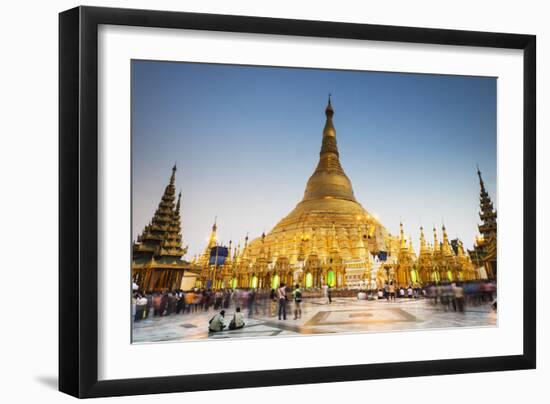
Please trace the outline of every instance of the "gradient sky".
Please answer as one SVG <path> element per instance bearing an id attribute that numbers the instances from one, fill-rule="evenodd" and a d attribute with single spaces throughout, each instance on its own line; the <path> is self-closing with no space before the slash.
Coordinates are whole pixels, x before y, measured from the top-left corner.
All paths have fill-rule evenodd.
<path id="1" fill-rule="evenodd" d="M 393 234 L 398 234 L 400 219 L 418 247 L 419 227 L 423 223 L 428 239 L 432 239 L 431 227 L 445 223 L 450 238 L 460 237 L 469 249 L 477 232 L 479 204 L 479 184 L 476 173 L 476 162 L 480 165 L 486 186 L 496 206 L 496 78 L 242 66 L 143 61 L 132 61 L 133 238 L 137 237 L 154 213 L 170 175 L 173 164 L 177 162 L 176 186 L 182 193 L 182 220 L 184 244 L 189 244 L 188 258 L 203 251 L 214 219 L 217 214 L 219 241 L 243 240 L 247 232 L 254 238 L 269 230 L 301 201 L 306 183 L 318 161 L 328 93 L 331 93 L 341 164 L 352 182 L 356 199 Z"/>

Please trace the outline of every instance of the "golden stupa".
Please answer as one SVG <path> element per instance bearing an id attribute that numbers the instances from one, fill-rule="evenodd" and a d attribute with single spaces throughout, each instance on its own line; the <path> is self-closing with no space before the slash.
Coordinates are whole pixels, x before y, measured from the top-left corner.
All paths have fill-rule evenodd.
<path id="1" fill-rule="evenodd" d="M 479 228 L 481 235 L 474 251 L 465 252 L 460 239 L 449 240 L 444 225 L 442 242 L 438 241 L 436 228 L 432 247 L 426 240 L 421 226 L 419 255 L 414 252 L 411 236 L 406 237 L 401 222 L 399 236 L 392 236 L 355 198 L 351 182 L 345 173 L 340 162 L 333 119 L 334 113 L 329 95 L 319 161 L 307 183 L 303 198 L 268 234 L 263 234 L 249 243 L 248 236 L 232 250 L 231 240 L 228 246 L 218 244 L 216 219 L 203 253 L 187 262 L 182 258 L 188 250 L 181 245 L 180 198 L 175 205 L 175 167 L 159 206 L 152 219 L 133 245 L 132 278 L 142 291 L 188 289 L 193 283 L 195 287 L 211 289 L 235 288 L 276 289 L 283 282 L 288 285 L 298 284 L 309 290 L 328 286 L 340 288 L 382 288 L 391 281 L 401 287 L 424 285 L 433 282 L 496 279 L 496 212 L 478 171 L 481 189 L 480 200 L 482 224 Z"/>
<path id="2" fill-rule="evenodd" d="M 283 282 L 289 284 L 297 282 L 307 287 L 319 287 L 325 285 L 340 287 L 363 281 L 367 270 L 371 267 L 373 254 L 386 250 L 386 242 L 390 241 L 385 228 L 355 198 L 351 182 L 345 173 L 340 162 L 335 129 L 333 122 L 334 112 L 330 98 L 325 111 L 326 121 L 323 131 L 319 163 L 307 183 L 303 198 L 289 214 L 285 217 L 268 233 L 246 244 L 239 256 L 241 267 L 249 268 L 247 277 L 254 280 L 237 283 L 250 283 L 254 287 L 266 287 Z"/>

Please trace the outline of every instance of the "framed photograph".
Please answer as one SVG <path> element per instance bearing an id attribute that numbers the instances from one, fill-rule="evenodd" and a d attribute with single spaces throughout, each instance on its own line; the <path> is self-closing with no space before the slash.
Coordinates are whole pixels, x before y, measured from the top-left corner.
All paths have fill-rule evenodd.
<path id="1" fill-rule="evenodd" d="M 173 12 L 80 7 L 60 13 L 59 105 L 60 145 L 59 390 L 79 398 L 524 369 L 536 367 L 535 174 L 536 37 L 528 35 Z"/>

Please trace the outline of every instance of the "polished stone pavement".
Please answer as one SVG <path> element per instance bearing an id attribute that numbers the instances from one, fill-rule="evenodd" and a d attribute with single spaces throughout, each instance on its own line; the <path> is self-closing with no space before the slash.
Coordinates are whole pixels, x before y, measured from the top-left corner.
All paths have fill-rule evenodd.
<path id="1" fill-rule="evenodd" d="M 152 317 L 133 324 L 133 343 L 139 343 L 207 339 L 267 337 L 297 335 L 361 332 L 377 332 L 464 327 L 496 326 L 497 316 L 488 304 L 477 306 L 467 306 L 464 313 L 454 312 L 451 307 L 447 310 L 441 305 L 434 305 L 431 301 L 423 299 L 416 300 L 398 299 L 394 302 L 385 300 L 375 301 L 362 301 L 352 298 L 335 298 L 330 305 L 325 299 L 307 299 L 302 304 L 302 318 L 293 320 L 293 302 L 287 304 L 287 320 L 277 320 L 276 303 L 257 304 L 252 318 L 246 318 L 249 312 L 243 308 L 246 325 L 244 329 L 208 334 L 207 328 L 209 319 L 216 313 L 211 309 L 207 312 L 177 314 L 161 317 Z M 234 306 L 226 309 L 225 319 L 227 325 L 234 315 Z"/>

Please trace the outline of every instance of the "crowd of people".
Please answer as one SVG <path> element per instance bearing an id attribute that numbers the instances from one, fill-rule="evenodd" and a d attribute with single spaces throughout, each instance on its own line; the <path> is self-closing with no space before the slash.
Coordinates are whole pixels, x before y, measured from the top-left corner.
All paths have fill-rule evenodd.
<path id="1" fill-rule="evenodd" d="M 445 282 L 429 284 L 422 287 L 410 285 L 406 288 L 402 287 L 398 287 L 392 282 L 386 283 L 384 287 L 377 290 L 377 294 L 375 299 L 373 292 L 360 291 L 357 298 L 362 299 L 372 300 L 376 299 L 381 300 L 394 301 L 398 298 L 405 298 L 412 299 L 425 298 L 430 299 L 433 305 L 441 305 L 445 311 L 452 309 L 453 311 L 464 312 L 466 305 L 476 306 L 481 304 L 490 303 L 495 311 L 497 307 L 496 298 L 496 282 L 486 281 L 452 282 Z"/>
<path id="2" fill-rule="evenodd" d="M 211 331 L 219 331 L 225 328 L 220 326 L 228 308 L 235 308 L 235 328 L 229 327 L 230 330 L 244 327 L 244 317 L 240 307 L 246 307 L 249 318 L 260 313 L 265 316 L 273 316 L 277 313 L 279 319 L 286 320 L 287 316 L 289 297 L 294 302 L 294 318 L 297 319 L 301 317 L 302 292 L 299 285 L 294 285 L 294 289 L 288 288 L 285 284 L 281 284 L 277 289 L 268 290 L 244 289 L 225 289 L 214 291 L 207 289 L 195 289 L 188 291 L 179 290 L 173 291 L 159 291 L 151 293 L 145 293 L 138 291 L 134 291 L 132 302 L 133 321 L 138 322 L 151 317 L 192 314 L 212 311 L 220 311 L 209 321 Z"/>
<path id="3" fill-rule="evenodd" d="M 174 315 L 182 315 L 213 311 L 217 313 L 209 320 L 209 332 L 217 332 L 227 329 L 231 330 L 243 328 L 245 324 L 245 318 L 241 308 L 246 308 L 248 318 L 260 314 L 266 317 L 277 316 L 279 320 L 287 320 L 287 314 L 294 314 L 294 320 L 302 318 L 303 291 L 298 284 L 290 286 L 281 283 L 278 288 L 269 290 L 245 289 L 225 289 L 213 291 L 208 289 L 195 289 L 188 291 L 179 290 L 148 293 L 133 291 L 133 320 L 137 322 L 147 318 Z M 356 297 L 361 300 L 381 300 L 394 301 L 398 299 L 429 299 L 433 305 L 441 305 L 445 311 L 452 310 L 464 313 L 466 305 L 478 305 L 488 303 L 496 310 L 496 283 L 487 281 L 472 281 L 470 282 L 446 282 L 426 285 L 422 288 L 417 286 L 399 287 L 392 282 L 385 283 L 384 287 L 377 290 L 360 290 Z M 327 304 L 332 303 L 332 288 L 326 285 L 322 290 Z M 234 308 L 234 313 L 229 325 L 225 324 L 226 309 Z M 292 313 L 289 312 L 292 305 Z"/>
<path id="4" fill-rule="evenodd" d="M 454 311 L 464 312 L 465 305 L 477 306 L 489 303 L 495 311 L 497 309 L 496 290 L 496 283 L 488 281 L 471 281 L 469 282 L 445 282 L 435 285 L 436 284 L 428 285 L 425 289 L 426 297 L 430 299 L 434 305 L 440 304 L 446 312 L 451 309 Z"/>

